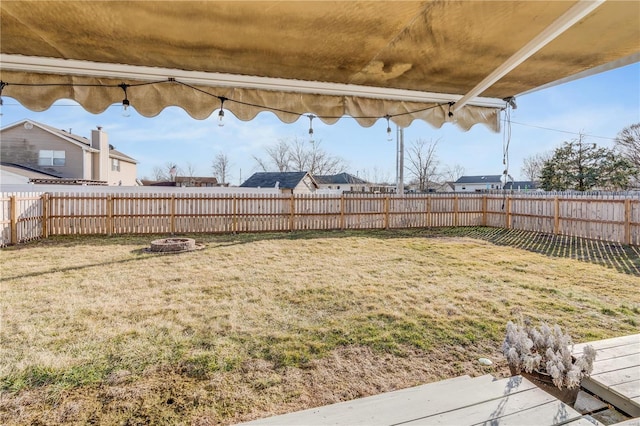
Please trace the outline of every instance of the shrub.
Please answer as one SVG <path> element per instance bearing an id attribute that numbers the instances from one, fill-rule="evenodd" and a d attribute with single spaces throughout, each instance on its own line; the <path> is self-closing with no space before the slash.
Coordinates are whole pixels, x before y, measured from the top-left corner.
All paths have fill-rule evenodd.
<path id="1" fill-rule="evenodd" d="M 590 375 L 596 355 L 595 349 L 589 345 L 585 346 L 582 355 L 578 358 L 572 357 L 573 343 L 571 337 L 563 333 L 559 325 L 550 326 L 543 322 L 538 329 L 527 322 L 523 325 L 517 325 L 510 321 L 507 324 L 505 339 L 503 343 L 503 353 L 507 359 L 512 374 L 520 374 L 521 372 L 532 373 L 534 370 L 551 376 L 553 383 L 559 388 L 565 387 L 571 389 L 579 386 L 583 377 Z"/>

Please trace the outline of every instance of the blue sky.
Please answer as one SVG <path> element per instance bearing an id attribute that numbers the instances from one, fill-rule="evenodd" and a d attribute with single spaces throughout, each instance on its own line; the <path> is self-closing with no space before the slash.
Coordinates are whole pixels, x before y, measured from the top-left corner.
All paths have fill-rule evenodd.
<path id="1" fill-rule="evenodd" d="M 120 105 L 114 105 L 99 115 L 91 114 L 70 100 L 60 100 L 45 112 L 32 112 L 13 99 L 4 97 L 0 124 L 4 126 L 27 118 L 87 137 L 96 126 L 102 126 L 109 136 L 109 142 L 122 152 L 138 160 L 138 177 L 153 177 L 153 167 L 173 162 L 184 169 L 189 162 L 200 176 L 211 176 L 211 162 L 218 152 L 225 152 L 231 160 L 230 184 L 238 184 L 258 169 L 253 156 L 265 157 L 264 148 L 284 138 L 307 138 L 309 120 L 304 117 L 292 124 L 281 123 L 272 113 L 264 112 L 251 121 L 245 122 L 235 119 L 231 113 L 226 114 L 224 127 L 217 126 L 217 113 L 205 120 L 195 120 L 178 107 L 167 108 L 157 117 L 145 118 L 132 111 L 131 117 L 122 117 Z M 577 137 L 578 132 L 586 133 L 588 141 L 610 148 L 617 133 L 625 127 L 640 121 L 640 63 L 628 66 L 523 96 L 517 99 L 518 108 L 512 112 L 509 173 L 516 179 L 525 178 L 521 173 L 522 160 L 530 155 L 555 149 L 564 141 Z M 395 142 L 388 142 L 386 136 L 386 120 L 380 120 L 369 128 L 362 127 L 352 119 L 345 117 L 330 126 L 314 119 L 314 139 L 321 141 L 321 147 L 331 154 L 342 157 L 348 165 L 348 172 L 362 176 L 376 176 L 395 181 Z M 463 166 L 467 175 L 502 174 L 503 134 L 493 132 L 478 124 L 466 133 L 448 122 L 439 130 L 416 119 L 405 131 L 405 146 L 418 139 L 439 140 L 437 154 L 442 166 L 458 164 Z"/>

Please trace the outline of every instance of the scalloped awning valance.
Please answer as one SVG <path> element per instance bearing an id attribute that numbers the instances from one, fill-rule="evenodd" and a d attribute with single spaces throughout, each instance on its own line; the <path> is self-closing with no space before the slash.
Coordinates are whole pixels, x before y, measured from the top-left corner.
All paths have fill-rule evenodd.
<path id="1" fill-rule="evenodd" d="M 273 111 L 282 121 L 291 122 L 309 112 L 329 124 L 348 114 L 365 127 L 386 116 L 402 127 L 419 118 L 438 128 L 450 120 L 465 130 L 480 122 L 497 131 L 503 100 L 566 79 L 637 61 L 640 50 L 639 4 L 635 2 L 569 1 L 507 1 L 299 2 L 117 1 L 103 2 L 53 1 L 49 2 L 3 1 L 0 5 L 2 25 L 0 43 L 0 79 L 6 84 L 2 92 L 34 110 L 45 110 L 57 99 L 73 99 L 95 114 L 124 99 L 120 84 L 127 84 L 127 96 L 132 106 L 144 116 L 154 116 L 171 104 L 182 107 L 194 118 L 203 119 L 220 107 L 220 98 L 226 99 L 223 107 L 245 121 L 265 110 Z"/>

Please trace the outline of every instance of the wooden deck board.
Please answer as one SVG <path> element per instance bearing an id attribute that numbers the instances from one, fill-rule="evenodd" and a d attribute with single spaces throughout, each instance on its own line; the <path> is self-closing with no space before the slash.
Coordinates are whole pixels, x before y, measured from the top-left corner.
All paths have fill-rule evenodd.
<path id="1" fill-rule="evenodd" d="M 632 381 L 618 384 L 610 386 L 611 388 L 621 394 L 626 395 L 633 399 L 634 398 L 640 397 L 640 378 L 639 378 Z"/>
<path id="2" fill-rule="evenodd" d="M 640 352 L 635 354 L 628 355 L 600 361 L 596 360 L 593 365 L 593 370 L 592 374 L 595 375 L 602 373 L 625 369 L 640 366 Z"/>
<path id="3" fill-rule="evenodd" d="M 594 369 L 590 377 L 584 379 L 582 384 L 583 388 L 589 390 L 617 408 L 634 417 L 640 416 L 640 334 L 626 336 L 582 344 L 574 346 L 574 354 L 579 355 L 586 344 L 590 344 L 596 349 L 597 353 Z"/>
<path id="4" fill-rule="evenodd" d="M 630 355 L 635 354 L 638 346 L 634 343 L 630 343 L 624 345 L 612 347 L 607 348 L 597 349 L 597 356 L 596 361 L 601 361 L 611 359 L 622 356 Z M 579 356 L 583 351 L 576 352 L 574 349 L 573 356 Z"/>
<path id="5" fill-rule="evenodd" d="M 636 334 L 634 335 L 629 335 L 613 338 L 601 340 L 590 342 L 585 342 L 574 345 L 574 349 L 573 353 L 581 353 L 582 349 L 585 345 L 589 345 L 593 346 L 596 350 L 601 349 L 608 348 L 630 344 L 636 344 L 640 343 L 640 334 Z"/>
<path id="6" fill-rule="evenodd" d="M 587 419 L 583 417 L 582 418 L 565 423 L 566 426 L 603 426 L 603 424 L 595 419 L 591 418 L 592 419 Z M 617 424 L 616 426 L 621 426 L 621 424 Z"/>
<path id="7" fill-rule="evenodd" d="M 635 380 L 638 376 L 638 369 L 635 367 L 628 367 L 628 368 L 594 374 L 590 375 L 592 380 L 597 380 L 602 383 L 605 383 L 609 386 L 614 386 L 618 384 L 629 382 Z"/>
<path id="8" fill-rule="evenodd" d="M 452 382 L 445 385 L 431 384 L 317 408 L 254 421 L 246 424 L 260 425 L 388 425 L 413 422 L 417 424 L 436 424 L 436 416 L 443 416 L 441 422 L 459 424 L 484 423 L 492 411 L 496 417 L 515 414 L 519 410 L 538 407 L 553 403 L 555 399 L 522 377 L 517 376 L 511 378 L 489 381 L 484 377 L 463 381 Z M 582 416 L 570 407 L 563 409 L 570 414 L 566 421 Z M 554 416 L 558 417 L 557 409 Z"/>
<path id="9" fill-rule="evenodd" d="M 525 409 L 510 415 L 491 420 L 490 419 L 477 425 L 490 426 L 509 426 L 538 425 L 557 425 L 580 419 L 582 415 L 574 410 L 569 406 L 558 400 L 556 400 L 540 406 Z"/>
<path id="10" fill-rule="evenodd" d="M 453 425 L 462 421 L 466 424 L 483 424 L 487 422 L 503 424 L 503 419 L 513 420 L 514 416 L 521 412 L 526 412 L 530 416 L 529 410 L 536 410 L 536 421 L 540 420 L 540 424 L 554 424 L 550 421 L 560 413 L 567 413 L 567 415 L 559 415 L 563 421 L 573 420 L 582 416 L 576 411 L 558 407 L 552 407 L 553 403 L 557 401 L 553 396 L 536 388 L 517 393 L 504 398 L 491 400 L 451 411 L 415 420 L 405 424 L 412 425 L 426 424 L 433 425 Z M 523 424 L 520 422 L 512 424 Z"/>

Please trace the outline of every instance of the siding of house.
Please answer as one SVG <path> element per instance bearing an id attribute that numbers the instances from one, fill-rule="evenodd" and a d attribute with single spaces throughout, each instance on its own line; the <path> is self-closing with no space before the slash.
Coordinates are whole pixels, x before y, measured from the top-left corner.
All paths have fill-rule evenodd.
<path id="1" fill-rule="evenodd" d="M 494 190 L 499 189 L 502 187 L 500 183 L 492 182 L 484 182 L 482 183 L 468 183 L 464 184 L 456 183 L 455 186 L 455 192 L 478 192 Z"/>
<path id="2" fill-rule="evenodd" d="M 316 190 L 316 186 L 311 178 L 307 174 L 293 190 L 293 194 L 313 194 Z"/>
<path id="3" fill-rule="evenodd" d="M 84 166 L 83 167 L 83 174 L 82 178 L 86 180 L 90 180 L 93 179 L 92 173 L 93 167 L 93 157 L 94 155 L 89 151 L 85 151 L 83 155 Z"/>
<path id="4" fill-rule="evenodd" d="M 27 129 L 21 125 L 2 131 L 2 149 L 0 152 L 0 158 L 2 162 L 20 164 L 59 175 L 64 178 L 75 178 L 84 177 L 83 168 L 83 149 L 35 126 L 31 129 Z M 38 166 L 39 150 L 50 150 L 65 151 L 65 166 Z"/>
<path id="5" fill-rule="evenodd" d="M 120 160 L 120 171 L 114 171 L 109 169 L 108 174 L 108 185 L 115 186 L 119 185 L 126 186 L 133 186 L 137 185 L 136 180 L 137 168 L 136 164 L 132 163 L 122 160 Z"/>

